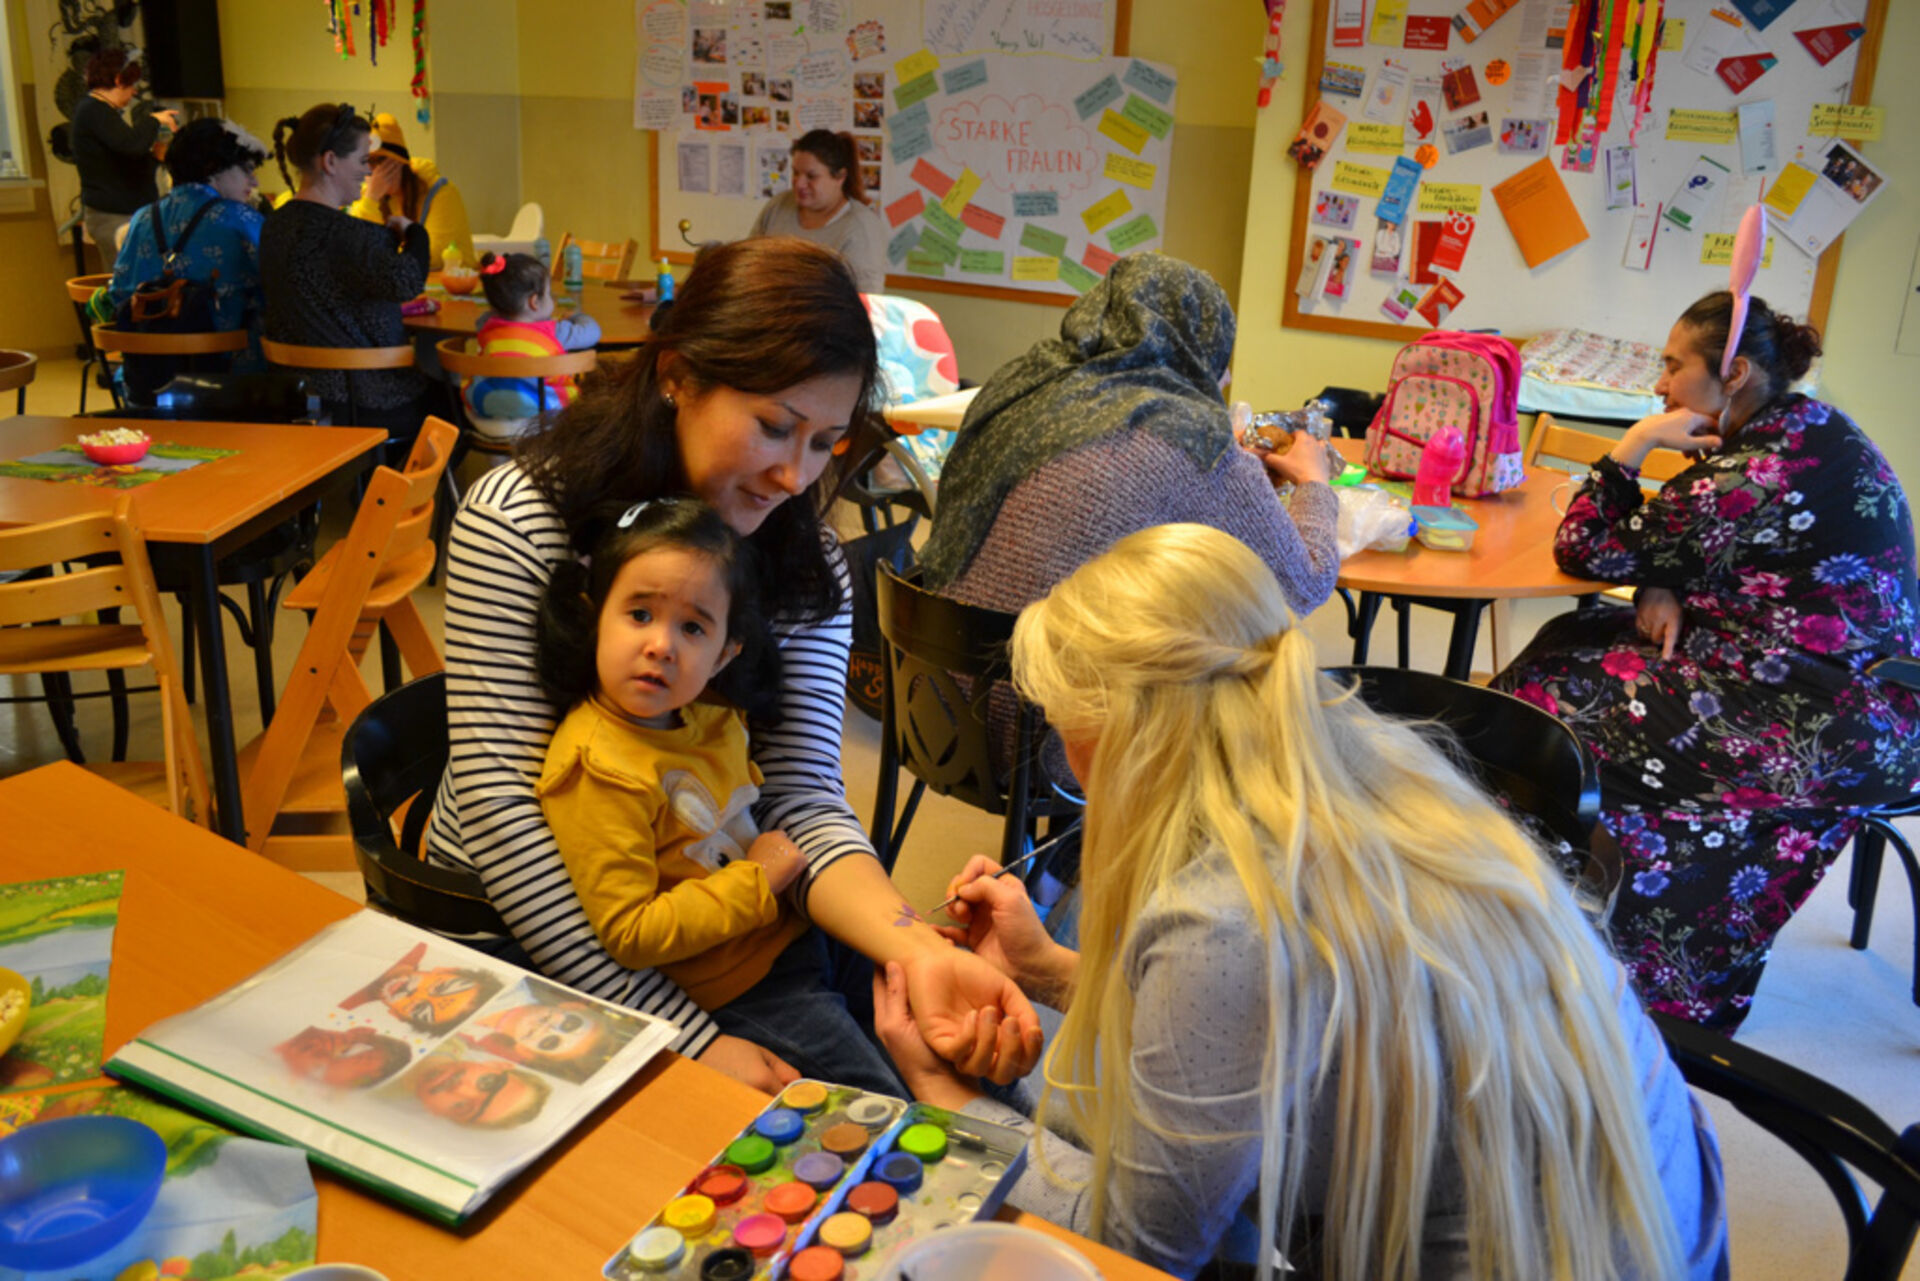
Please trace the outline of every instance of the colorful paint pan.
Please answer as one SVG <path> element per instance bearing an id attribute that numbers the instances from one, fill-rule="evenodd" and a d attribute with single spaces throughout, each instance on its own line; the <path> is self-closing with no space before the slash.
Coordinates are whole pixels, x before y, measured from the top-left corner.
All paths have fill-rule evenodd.
<path id="1" fill-rule="evenodd" d="M 794 1161 L 792 1172 L 796 1179 L 819 1191 L 826 1191 L 840 1181 L 846 1170 L 846 1162 L 839 1156 L 824 1151 L 805 1154 Z"/>
<path id="2" fill-rule="evenodd" d="M 882 1158 L 872 1170 L 878 1180 L 894 1188 L 900 1196 L 910 1195 L 921 1187 L 924 1176 L 924 1165 L 919 1158 L 909 1153 L 896 1151 Z"/>
<path id="3" fill-rule="evenodd" d="M 828 1128 L 819 1136 L 822 1150 L 850 1161 L 864 1152 L 870 1141 L 869 1131 L 862 1125 L 850 1123 L 841 1123 Z"/>
<path id="4" fill-rule="evenodd" d="M 748 1216 L 735 1225 L 732 1236 L 733 1244 L 746 1250 L 759 1259 L 774 1254 L 785 1242 L 788 1222 L 776 1214 L 761 1213 Z"/>
<path id="5" fill-rule="evenodd" d="M 628 1256 L 633 1266 L 642 1272 L 653 1273 L 666 1272 L 679 1264 L 686 1253 L 685 1239 L 682 1233 L 670 1227 L 657 1226 L 645 1229 L 634 1238 L 628 1249 Z"/>
<path id="6" fill-rule="evenodd" d="M 787 1273 L 789 1281 L 840 1281 L 844 1273 L 844 1256 L 839 1251 L 828 1246 L 811 1246 L 795 1254 L 789 1262 Z"/>
<path id="7" fill-rule="evenodd" d="M 847 1121 L 870 1130 L 880 1130 L 892 1121 L 896 1113 L 889 1101 L 877 1096 L 868 1096 L 854 1101 L 846 1108 Z"/>
<path id="8" fill-rule="evenodd" d="M 737 1166 L 721 1165 L 711 1168 L 698 1177 L 692 1187 L 692 1192 L 705 1196 L 714 1202 L 716 1206 L 727 1206 L 741 1200 L 749 1185 L 746 1173 Z"/>
<path id="9" fill-rule="evenodd" d="M 780 1104 L 803 1115 L 811 1115 L 822 1110 L 828 1101 L 829 1093 L 827 1086 L 817 1081 L 799 1081 L 789 1086 L 780 1097 Z M 863 1099 L 856 1103 L 880 1102 L 883 1109 L 887 1106 L 883 1100 L 871 1100 Z"/>
<path id="10" fill-rule="evenodd" d="M 795 1181 L 776 1186 L 767 1193 L 762 1203 L 765 1210 L 789 1224 L 799 1223 L 808 1217 L 818 1202 L 819 1196 L 815 1189 L 804 1182 Z"/>
<path id="11" fill-rule="evenodd" d="M 772 1166 L 776 1157 L 775 1144 L 769 1139 L 757 1133 L 741 1137 L 729 1145 L 725 1154 L 725 1163 L 738 1167 L 748 1174 L 759 1174 Z"/>
<path id="12" fill-rule="evenodd" d="M 857 1257 L 870 1247 L 872 1239 L 872 1225 L 863 1215 L 850 1212 L 841 1212 L 828 1217 L 820 1226 L 818 1236 L 821 1243 L 848 1257 Z"/>
<path id="13" fill-rule="evenodd" d="M 883 1182 L 869 1181 L 857 1185 L 848 1191 L 845 1201 L 846 1209 L 860 1214 L 874 1224 L 885 1224 L 897 1214 L 899 1206 L 899 1193 L 891 1186 Z"/>
<path id="14" fill-rule="evenodd" d="M 684 1236 L 697 1238 L 711 1230 L 715 1222 L 716 1208 L 713 1201 L 706 1196 L 694 1194 L 680 1197 L 669 1203 L 661 1215 L 663 1225 L 679 1232 Z"/>
<path id="15" fill-rule="evenodd" d="M 899 1150 L 915 1157 L 925 1164 L 934 1164 L 943 1159 L 947 1152 L 948 1144 L 946 1131 L 938 1125 L 922 1122 L 908 1126 L 899 1136 L 896 1145 Z"/>
<path id="16" fill-rule="evenodd" d="M 757 1266 L 753 1255 L 747 1249 L 729 1248 L 714 1252 L 705 1259 L 700 1268 L 700 1281 L 751 1281 Z"/>
<path id="17" fill-rule="evenodd" d="M 798 1140 L 805 1132 L 806 1124 L 800 1113 L 792 1109 L 781 1107 L 763 1112 L 753 1123 L 754 1131 L 778 1146 L 785 1146 Z"/>

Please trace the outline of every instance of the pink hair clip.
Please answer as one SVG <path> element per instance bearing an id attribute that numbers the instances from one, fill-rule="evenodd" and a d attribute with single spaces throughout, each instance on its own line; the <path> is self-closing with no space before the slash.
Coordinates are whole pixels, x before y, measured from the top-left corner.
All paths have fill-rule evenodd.
<path id="1" fill-rule="evenodd" d="M 1744 214 L 1736 234 L 1731 259 L 1729 289 L 1732 295 L 1732 312 L 1729 332 L 1719 366 L 1719 375 L 1723 381 L 1729 377 L 1748 313 L 1752 282 L 1760 264 L 1767 232 L 1767 219 L 1764 207 L 1755 203 Z"/>
<path id="2" fill-rule="evenodd" d="M 489 262 L 480 267 L 480 274 L 487 275 L 499 274 L 505 270 L 505 255 L 497 255 Z"/>

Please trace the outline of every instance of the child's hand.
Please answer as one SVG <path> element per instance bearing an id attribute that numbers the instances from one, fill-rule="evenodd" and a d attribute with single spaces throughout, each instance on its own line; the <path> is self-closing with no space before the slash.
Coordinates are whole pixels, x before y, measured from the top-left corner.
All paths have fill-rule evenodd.
<path id="1" fill-rule="evenodd" d="M 798 848 L 784 832 L 776 830 L 762 834 L 754 840 L 747 853 L 748 859 L 764 868 L 773 893 L 777 895 L 783 893 L 797 879 L 805 864 L 804 858 Z"/>

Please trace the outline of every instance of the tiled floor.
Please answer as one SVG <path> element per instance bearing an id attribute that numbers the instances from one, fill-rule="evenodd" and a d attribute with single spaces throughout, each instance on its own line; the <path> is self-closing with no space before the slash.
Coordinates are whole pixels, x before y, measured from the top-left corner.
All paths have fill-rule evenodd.
<path id="1" fill-rule="evenodd" d="M 1920 1120 L 1920 1011 L 1908 996 L 1914 925 L 1903 878 L 1896 865 L 1885 871 L 1871 950 L 1860 954 L 1848 949 L 1844 858 L 1781 939 L 1742 1040 L 1854 1093 L 1899 1128 Z M 1845 1235 L 1825 1189 L 1797 1157 L 1716 1101 L 1733 1208 L 1734 1277 L 1762 1281 L 1839 1276 Z M 963 805 L 929 796 L 906 842 L 896 879 L 911 902 L 937 903 L 948 876 L 972 853 L 997 847 L 998 822 Z M 0 772 L 14 772 L 57 758 L 59 752 L 42 708 L 0 705 Z M 849 712 L 844 754 L 848 795 L 863 818 L 871 808 L 878 755 L 878 725 L 857 712 Z M 29 412 L 70 413 L 75 400 L 74 365 L 52 361 L 30 392 Z M 1318 611 L 1305 623 L 1329 662 L 1346 662 L 1350 652 L 1338 603 Z M 1416 613 L 1413 664 L 1437 670 L 1445 652 L 1444 618 Z M 258 708 L 249 673 L 240 672 L 232 687 L 242 739 L 258 730 Z M 158 754 L 157 717 L 150 695 L 136 711 L 134 756 Z M 1522 601 L 1515 618 L 1518 644 L 1563 604 Z M 276 665 L 283 678 L 304 630 L 291 615 L 276 644 Z M 105 707 L 96 703 L 84 711 L 83 734 L 89 747 L 105 754 Z M 357 898 L 360 884 L 353 872 L 313 873 L 314 878 Z M 423 611 L 436 636 L 442 625 L 442 600 L 437 590 L 420 593 Z M 1392 623 L 1385 621 L 1377 631 L 1375 661 L 1392 659 Z M 1920 1281 L 1920 1258 L 1903 1273 L 1907 1281 Z M 1483 638 L 1478 666 L 1491 663 Z M 5 420 L 0 417 L 0 449 L 4 446 Z"/>

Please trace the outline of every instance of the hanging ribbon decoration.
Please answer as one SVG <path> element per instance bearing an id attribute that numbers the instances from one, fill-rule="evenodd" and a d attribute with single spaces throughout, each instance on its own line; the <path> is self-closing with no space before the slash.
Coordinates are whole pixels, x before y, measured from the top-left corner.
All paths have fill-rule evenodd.
<path id="1" fill-rule="evenodd" d="M 413 12 L 411 32 L 414 60 L 411 93 L 419 102 L 416 114 L 417 121 L 424 126 L 430 122 L 429 92 L 426 81 L 425 0 L 413 0 Z"/>

